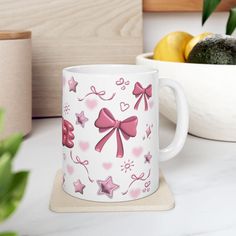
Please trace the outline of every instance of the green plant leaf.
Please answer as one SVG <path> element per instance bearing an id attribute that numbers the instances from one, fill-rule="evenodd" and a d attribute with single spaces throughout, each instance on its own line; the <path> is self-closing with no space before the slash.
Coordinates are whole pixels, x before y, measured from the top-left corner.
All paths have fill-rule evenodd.
<path id="1" fill-rule="evenodd" d="M 13 175 L 11 171 L 11 159 L 10 154 L 6 153 L 7 154 L 2 154 L 4 155 L 0 157 L 0 201 L 1 201 L 4 195 L 8 192 L 10 188 Z"/>
<path id="2" fill-rule="evenodd" d="M 0 109 L 0 133 L 3 129 L 4 117 L 4 110 L 2 109 Z"/>
<path id="3" fill-rule="evenodd" d="M 20 134 L 15 134 L 5 139 L 0 142 L 0 156 L 4 154 L 4 153 L 8 153 L 12 156 L 10 157 L 13 158 L 17 152 L 22 142 L 23 138 L 24 137 Z"/>
<path id="4" fill-rule="evenodd" d="M 202 25 L 204 25 L 204 24 L 209 17 L 213 12 L 219 4 L 222 1 L 220 0 L 204 0 L 203 5 L 202 20 Z"/>
<path id="5" fill-rule="evenodd" d="M 227 22 L 226 33 L 227 35 L 231 35 L 234 31 L 236 27 L 236 7 L 235 7 L 230 10 L 230 14 Z"/>
<path id="6" fill-rule="evenodd" d="M 9 203 L 7 199 L 3 199 L 5 200 L 1 200 L 0 205 L 0 223 L 7 219 L 15 210 L 16 208 L 12 202 L 10 200 Z"/>
<path id="7" fill-rule="evenodd" d="M 29 172 L 25 171 L 21 171 L 14 174 L 12 179 L 8 193 L 3 196 L 5 197 L 1 199 L 0 204 L 0 222 L 4 221 L 6 219 L 15 211 L 19 204 L 24 194 L 27 183 Z"/>
<path id="8" fill-rule="evenodd" d="M 18 236 L 18 234 L 14 232 L 2 232 L 4 233 L 0 233 L 0 236 Z"/>
<path id="9" fill-rule="evenodd" d="M 10 192 L 11 198 L 15 200 L 15 201 L 19 201 L 23 197 L 24 193 L 28 178 L 29 174 L 29 172 L 27 171 L 19 171 L 21 172 L 14 173 L 14 174 L 11 186 Z"/>

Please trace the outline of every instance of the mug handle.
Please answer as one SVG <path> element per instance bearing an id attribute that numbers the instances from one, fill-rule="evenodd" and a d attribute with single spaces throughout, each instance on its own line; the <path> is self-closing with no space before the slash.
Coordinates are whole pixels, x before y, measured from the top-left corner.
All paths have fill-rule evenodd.
<path id="1" fill-rule="evenodd" d="M 187 101 L 182 88 L 178 83 L 170 79 L 159 79 L 159 88 L 167 87 L 171 88 L 174 93 L 176 99 L 177 115 L 176 130 L 175 135 L 171 143 L 166 147 L 162 149 L 160 149 L 159 154 L 160 161 L 165 161 L 170 159 L 177 155 L 180 152 L 184 145 L 187 136 L 189 124 L 189 115 Z"/>

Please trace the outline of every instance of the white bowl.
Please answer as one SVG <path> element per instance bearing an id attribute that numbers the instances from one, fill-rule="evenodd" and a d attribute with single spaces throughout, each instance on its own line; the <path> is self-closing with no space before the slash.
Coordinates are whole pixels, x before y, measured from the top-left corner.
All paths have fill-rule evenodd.
<path id="1" fill-rule="evenodd" d="M 194 135 L 210 139 L 229 141 L 236 141 L 236 65 L 220 65 L 200 64 L 182 63 L 158 61 L 152 59 L 152 53 L 148 53 L 137 56 L 136 60 L 136 64 L 142 64 L 151 66 L 158 69 L 160 78 L 169 78 L 181 83 L 188 101 L 190 113 L 190 125 L 189 132 Z M 160 93 L 160 112 L 169 119 L 174 122 L 176 121 L 176 115 L 175 100 L 172 93 L 168 88 L 163 88 Z"/>

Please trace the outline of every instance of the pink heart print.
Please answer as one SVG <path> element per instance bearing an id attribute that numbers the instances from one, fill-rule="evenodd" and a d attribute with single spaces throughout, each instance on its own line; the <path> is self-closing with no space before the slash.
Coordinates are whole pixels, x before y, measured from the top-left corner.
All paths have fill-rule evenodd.
<path id="1" fill-rule="evenodd" d="M 72 148 L 74 145 L 73 141 L 75 137 L 73 133 L 74 129 L 73 125 L 68 121 L 63 118 L 62 119 L 62 142 L 63 146 L 65 146 L 69 148 Z"/>
<path id="2" fill-rule="evenodd" d="M 112 168 L 112 163 L 109 162 L 105 162 L 102 164 L 104 169 L 107 170 L 108 170 Z"/>
<path id="3" fill-rule="evenodd" d="M 138 189 L 132 189 L 130 192 L 130 196 L 134 199 L 138 198 L 141 192 L 141 189 L 137 188 Z"/>
<path id="4" fill-rule="evenodd" d="M 145 187 L 148 188 L 150 186 L 151 182 L 152 181 L 148 181 L 146 182 L 145 183 Z"/>
<path id="5" fill-rule="evenodd" d="M 130 105 L 129 104 L 124 102 L 120 102 L 120 110 L 123 112 L 127 110 L 128 108 L 129 110 Z"/>
<path id="6" fill-rule="evenodd" d="M 80 141 L 79 144 L 79 146 L 82 151 L 86 151 L 89 147 L 89 143 L 88 142 Z"/>
<path id="7" fill-rule="evenodd" d="M 135 157 L 139 157 L 142 153 L 143 150 L 142 147 L 137 147 L 133 148 L 132 152 Z"/>
<path id="8" fill-rule="evenodd" d="M 152 109 L 154 105 L 154 101 L 152 99 L 149 103 L 150 110 L 151 109 Z"/>
<path id="9" fill-rule="evenodd" d="M 85 103 L 86 103 L 87 108 L 88 108 L 92 110 L 97 106 L 97 101 L 94 99 L 87 99 Z"/>
<path id="10" fill-rule="evenodd" d="M 124 78 L 120 78 L 120 79 L 116 81 L 116 85 L 122 85 L 124 82 Z"/>
<path id="11" fill-rule="evenodd" d="M 74 170 L 73 166 L 69 165 L 67 165 L 67 170 L 68 174 L 72 175 L 73 174 Z"/>

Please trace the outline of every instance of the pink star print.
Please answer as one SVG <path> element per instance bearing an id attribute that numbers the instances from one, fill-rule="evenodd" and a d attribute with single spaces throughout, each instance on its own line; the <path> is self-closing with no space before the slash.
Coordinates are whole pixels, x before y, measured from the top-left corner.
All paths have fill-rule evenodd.
<path id="1" fill-rule="evenodd" d="M 143 163 L 150 163 L 152 156 L 149 151 L 145 156 L 144 154 L 145 162 Z"/>
<path id="2" fill-rule="evenodd" d="M 88 119 L 86 116 L 85 118 L 84 111 L 82 111 L 78 114 L 79 113 L 74 114 L 76 115 L 76 124 L 79 124 L 83 127 L 81 128 L 84 128 L 85 124 L 86 121 L 87 123 Z"/>
<path id="3" fill-rule="evenodd" d="M 78 82 L 74 80 L 73 76 L 70 80 L 68 80 L 69 89 L 70 93 L 71 91 L 76 92 L 76 88 L 78 84 Z"/>
<path id="4" fill-rule="evenodd" d="M 110 175 L 106 180 L 102 181 L 103 180 L 97 180 L 97 184 L 99 185 L 98 195 L 102 195 L 104 194 L 108 196 L 110 198 L 114 197 L 113 196 L 113 191 L 119 188 L 119 185 L 113 183 L 112 177 Z"/>
<path id="5" fill-rule="evenodd" d="M 74 185 L 75 192 L 79 192 L 79 193 L 83 194 L 83 191 L 85 187 L 84 183 L 83 185 L 82 182 L 78 179 L 77 181 L 73 183 Z"/>

